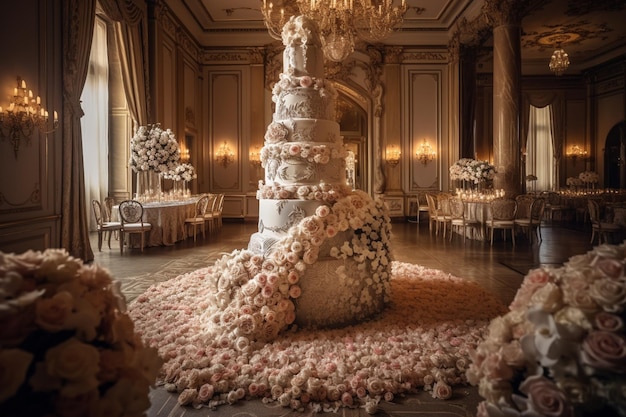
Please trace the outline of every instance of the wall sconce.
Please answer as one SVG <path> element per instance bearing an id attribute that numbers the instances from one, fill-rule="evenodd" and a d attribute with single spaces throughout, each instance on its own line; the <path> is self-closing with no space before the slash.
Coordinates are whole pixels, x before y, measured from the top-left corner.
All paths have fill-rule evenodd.
<path id="1" fill-rule="evenodd" d="M 215 154 L 215 161 L 225 167 L 227 167 L 230 163 L 234 162 L 235 156 L 233 151 L 229 147 L 225 140 L 222 145 L 218 149 Z"/>
<path id="2" fill-rule="evenodd" d="M 427 143 L 425 137 L 422 144 L 418 148 L 416 152 L 416 158 L 425 165 L 434 160 L 436 156 L 435 150 L 431 147 L 429 143 Z"/>
<path id="3" fill-rule="evenodd" d="M 184 163 L 189 162 L 190 158 L 190 153 L 189 149 L 185 144 L 181 142 L 179 147 L 180 153 L 180 161 Z"/>
<path id="4" fill-rule="evenodd" d="M 256 167 L 260 167 L 261 165 L 261 157 L 260 153 L 259 148 L 260 147 L 256 146 L 249 153 L 249 161 L 252 165 Z"/>
<path id="5" fill-rule="evenodd" d="M 389 146 L 391 147 L 387 147 L 386 151 L 386 155 L 385 159 L 387 164 L 393 167 L 397 166 L 399 164 L 401 153 L 400 149 L 397 146 L 393 145 Z"/>
<path id="6" fill-rule="evenodd" d="M 39 96 L 33 97 L 32 89 L 27 91 L 26 82 L 17 76 L 17 86 L 13 90 L 13 96 L 6 111 L 0 106 L 0 135 L 4 138 L 9 138 L 13 147 L 16 160 L 22 137 L 28 145 L 36 127 L 42 133 L 47 134 L 55 130 L 58 126 L 58 116 L 55 110 L 52 126 L 48 126 L 49 115 L 47 110 L 41 106 L 41 99 Z"/>
<path id="7" fill-rule="evenodd" d="M 587 151 L 577 145 L 572 145 L 566 155 L 567 157 L 572 159 L 575 165 L 578 158 L 583 158 L 583 159 L 587 157 Z"/>

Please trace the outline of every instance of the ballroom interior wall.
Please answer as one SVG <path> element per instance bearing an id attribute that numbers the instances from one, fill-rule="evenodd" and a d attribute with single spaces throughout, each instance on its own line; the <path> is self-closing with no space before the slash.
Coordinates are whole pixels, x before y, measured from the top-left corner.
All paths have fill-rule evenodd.
<path id="1" fill-rule="evenodd" d="M 22 252 L 28 249 L 41 249 L 49 247 L 58 247 L 60 243 L 62 183 L 61 167 L 62 159 L 62 128 L 47 134 L 35 131 L 30 141 L 21 137 L 17 157 L 9 139 L 0 139 L 0 250 L 7 252 Z M 40 96 L 44 107 L 52 114 L 55 110 L 63 121 L 62 96 L 62 69 L 61 52 L 62 38 L 61 11 L 56 1 L 24 0 L 17 2 L 3 2 L 0 17 L 0 37 L 5 41 L 2 48 L 3 58 L 0 64 L 0 105 L 5 107 L 13 93 L 13 88 L 17 86 L 17 76 L 21 77 L 35 96 Z"/>

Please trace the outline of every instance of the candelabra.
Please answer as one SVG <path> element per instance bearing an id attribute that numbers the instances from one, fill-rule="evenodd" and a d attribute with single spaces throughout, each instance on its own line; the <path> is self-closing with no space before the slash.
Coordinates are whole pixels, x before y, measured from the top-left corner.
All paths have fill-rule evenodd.
<path id="1" fill-rule="evenodd" d="M 260 167 L 261 165 L 260 153 L 259 148 L 260 147 L 256 146 L 249 153 L 249 161 L 252 165 L 256 167 Z"/>
<path id="2" fill-rule="evenodd" d="M 393 167 L 397 166 L 399 163 L 401 155 L 401 152 L 399 148 L 397 148 L 394 144 L 386 149 L 386 155 L 385 159 L 387 164 Z"/>
<path id="3" fill-rule="evenodd" d="M 325 56 L 332 61 L 340 62 L 347 58 L 354 50 L 355 36 L 369 42 L 377 42 L 387 37 L 399 27 L 407 10 L 406 0 L 401 0 L 400 6 L 393 6 L 393 0 L 297 0 L 293 2 L 285 0 L 277 0 L 277 4 L 264 0 L 261 9 L 266 27 L 270 35 L 276 39 L 281 39 L 282 27 L 291 15 L 301 14 L 315 21 L 319 27 Z"/>
<path id="4" fill-rule="evenodd" d="M 575 165 L 579 157 L 583 159 L 587 157 L 587 151 L 577 145 L 572 145 L 566 155 L 569 158 L 573 160 L 573 161 Z"/>
<path id="5" fill-rule="evenodd" d="M 22 137 L 28 145 L 36 128 L 43 134 L 52 133 L 58 126 L 58 116 L 55 110 L 52 124 L 49 126 L 49 116 L 48 112 L 41 104 L 41 98 L 38 96 L 34 97 L 32 90 L 27 89 L 25 80 L 17 76 L 17 87 L 14 88 L 12 98 L 6 111 L 0 105 L 0 135 L 4 138 L 9 138 L 16 158 L 18 154 Z"/>
<path id="6" fill-rule="evenodd" d="M 230 163 L 234 162 L 235 156 L 233 151 L 231 150 L 226 141 L 225 140 L 221 146 L 218 149 L 215 154 L 215 161 L 220 164 L 224 167 L 227 167 Z"/>
<path id="7" fill-rule="evenodd" d="M 425 165 L 434 160 L 436 156 L 435 150 L 427 143 L 424 137 L 422 144 L 418 148 L 416 152 L 416 158 Z"/>

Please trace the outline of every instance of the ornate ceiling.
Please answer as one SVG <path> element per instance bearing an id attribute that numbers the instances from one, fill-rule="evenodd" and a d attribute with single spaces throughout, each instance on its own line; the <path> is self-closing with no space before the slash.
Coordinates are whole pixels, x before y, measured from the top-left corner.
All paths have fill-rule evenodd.
<path id="1" fill-rule="evenodd" d="M 548 63 L 553 50 L 559 43 L 570 56 L 571 66 L 566 74 L 574 74 L 626 53 L 626 0 L 530 0 L 530 11 L 522 18 L 522 48 L 523 74 L 549 74 Z M 260 10 L 261 0 L 164 0 L 200 45 L 206 47 L 261 46 L 275 42 L 267 33 L 263 25 Z M 416 45 L 431 48 L 446 48 L 454 33 L 463 25 L 465 30 L 484 27 L 491 16 L 483 16 L 485 0 L 406 0 L 409 7 L 402 29 L 386 40 L 384 44 L 410 46 Z M 484 43 L 483 68 L 489 68 L 489 39 Z M 522 0 L 501 0 L 515 3 Z"/>

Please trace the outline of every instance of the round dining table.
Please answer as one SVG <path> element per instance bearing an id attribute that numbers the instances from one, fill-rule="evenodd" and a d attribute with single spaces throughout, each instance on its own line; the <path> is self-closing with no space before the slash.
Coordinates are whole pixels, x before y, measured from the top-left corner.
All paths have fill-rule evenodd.
<path id="1" fill-rule="evenodd" d="M 185 223 L 185 219 L 193 217 L 195 213 L 195 205 L 199 198 L 194 196 L 187 199 L 170 201 L 166 200 L 142 203 L 144 209 L 143 216 L 143 221 L 151 224 L 152 228 L 148 233 L 146 237 L 146 246 L 151 246 L 172 245 L 179 241 L 187 238 L 187 229 Z M 134 234 L 131 238 L 131 245 L 134 247 L 140 247 L 140 237 Z M 112 214 L 113 220 L 119 220 L 119 206 L 113 206 Z"/>

